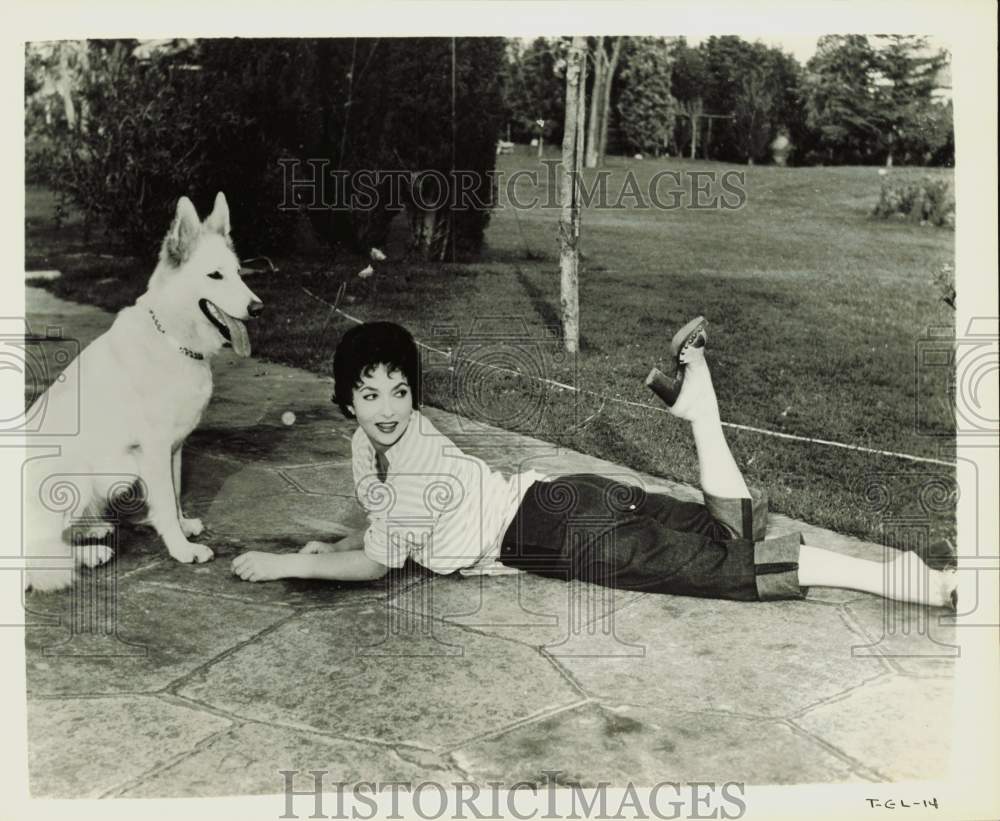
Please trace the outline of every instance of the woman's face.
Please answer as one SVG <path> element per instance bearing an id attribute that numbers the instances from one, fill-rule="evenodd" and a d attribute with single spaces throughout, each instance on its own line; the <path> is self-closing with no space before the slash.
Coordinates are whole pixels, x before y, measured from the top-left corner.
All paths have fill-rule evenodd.
<path id="1" fill-rule="evenodd" d="M 383 452 L 398 441 L 407 428 L 413 408 L 411 389 L 406 378 L 400 370 L 387 371 L 380 363 L 370 376 L 362 374 L 360 387 L 353 388 L 353 403 L 349 408 L 376 449 Z"/>

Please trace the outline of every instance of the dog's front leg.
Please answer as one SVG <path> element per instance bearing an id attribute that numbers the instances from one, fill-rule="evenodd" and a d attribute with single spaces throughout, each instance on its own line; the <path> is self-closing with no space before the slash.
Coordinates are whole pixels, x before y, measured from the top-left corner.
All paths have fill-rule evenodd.
<path id="1" fill-rule="evenodd" d="M 183 513 L 181 499 L 181 473 L 182 445 L 178 445 L 171 455 L 173 484 L 176 503 L 176 514 L 181 530 L 187 538 L 199 536 L 204 530 L 204 526 L 200 518 L 186 518 Z"/>
<path id="2" fill-rule="evenodd" d="M 172 472 L 170 447 L 151 445 L 144 445 L 141 449 L 141 472 L 147 486 L 148 520 L 163 540 L 171 556 L 183 563 L 210 561 L 214 554 L 208 547 L 188 541 L 180 525 Z"/>

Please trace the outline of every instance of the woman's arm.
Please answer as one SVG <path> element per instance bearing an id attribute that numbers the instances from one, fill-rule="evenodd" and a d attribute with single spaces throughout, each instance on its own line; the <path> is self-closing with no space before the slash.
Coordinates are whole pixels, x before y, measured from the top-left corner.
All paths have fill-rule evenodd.
<path id="1" fill-rule="evenodd" d="M 268 581 L 284 578 L 294 578 L 351 581 L 362 581 L 375 580 L 384 577 L 388 570 L 386 566 L 371 559 L 360 549 L 311 554 L 307 553 L 278 554 L 255 551 L 243 553 L 232 561 L 232 572 L 244 580 L 253 582 Z"/>
<path id="2" fill-rule="evenodd" d="M 308 554 L 293 554 L 291 558 L 297 559 L 300 566 L 299 578 L 351 581 L 362 581 L 380 579 L 386 575 L 388 568 L 384 565 L 371 559 L 360 548 L 330 553 Z"/>
<path id="3" fill-rule="evenodd" d="M 315 554 L 341 552 L 356 550 L 362 550 L 364 546 L 364 537 L 365 529 L 352 532 L 335 542 L 309 541 L 300 551 L 300 553 L 309 554 Z"/>

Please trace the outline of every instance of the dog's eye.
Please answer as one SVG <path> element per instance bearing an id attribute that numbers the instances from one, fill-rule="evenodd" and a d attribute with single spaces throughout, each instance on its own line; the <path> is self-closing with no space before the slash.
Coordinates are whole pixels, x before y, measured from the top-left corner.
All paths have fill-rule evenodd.
<path id="1" fill-rule="evenodd" d="M 223 275 L 218 271 L 211 272 L 207 276 L 212 279 L 219 280 L 223 279 Z"/>

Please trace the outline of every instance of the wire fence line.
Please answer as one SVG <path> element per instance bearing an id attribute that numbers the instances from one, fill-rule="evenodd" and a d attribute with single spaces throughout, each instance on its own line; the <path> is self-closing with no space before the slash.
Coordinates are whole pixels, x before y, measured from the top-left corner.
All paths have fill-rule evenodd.
<path id="1" fill-rule="evenodd" d="M 958 462 L 862 446 L 814 437 L 810 437 L 770 430 L 753 426 L 722 421 L 723 427 L 788 440 L 914 462 L 932 464 L 955 468 Z M 613 396 L 512 369 L 479 361 L 478 366 L 548 385 L 557 389 L 598 398 L 605 402 L 629 406 L 658 413 L 670 413 L 666 408 Z M 364 320 L 355 317 L 339 308 L 339 302 L 344 290 L 343 286 L 339 291 L 336 302 L 332 304 L 302 287 L 306 294 L 348 320 L 357 324 L 364 324 Z M 444 351 L 415 339 L 417 346 L 451 360 L 451 351 Z"/>

